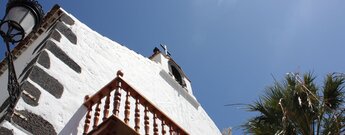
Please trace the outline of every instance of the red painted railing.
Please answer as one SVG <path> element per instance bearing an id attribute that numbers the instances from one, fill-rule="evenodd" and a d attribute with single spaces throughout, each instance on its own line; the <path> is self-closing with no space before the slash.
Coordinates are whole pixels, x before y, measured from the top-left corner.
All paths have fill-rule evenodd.
<path id="1" fill-rule="evenodd" d="M 86 115 L 84 127 L 84 133 L 85 135 L 89 133 L 89 129 L 92 124 L 91 131 L 97 128 L 99 124 L 109 118 L 109 112 L 111 107 L 112 109 L 111 114 L 119 118 L 120 113 L 123 113 L 123 120 L 126 125 L 131 126 L 137 133 L 146 135 L 151 134 L 157 135 L 161 134 L 163 135 L 167 134 L 174 135 L 188 135 L 188 133 L 172 120 L 165 114 L 156 107 L 147 99 L 131 86 L 122 78 L 123 74 L 120 70 L 117 73 L 117 77 L 113 80 L 91 97 L 87 96 L 85 98 L 84 106 L 88 108 L 88 111 Z M 145 130 L 140 130 L 141 126 L 143 126 Z M 131 110 L 134 110 L 134 114 L 131 115 Z M 131 124 L 128 123 L 134 119 L 134 122 Z M 100 120 L 101 112 L 103 118 Z M 134 102 L 136 103 L 131 104 L 130 101 Z M 124 105 L 120 104 L 124 102 Z M 125 108 L 120 109 L 121 107 Z M 121 109 L 123 112 L 120 112 Z M 143 118 L 141 117 L 143 114 Z"/>

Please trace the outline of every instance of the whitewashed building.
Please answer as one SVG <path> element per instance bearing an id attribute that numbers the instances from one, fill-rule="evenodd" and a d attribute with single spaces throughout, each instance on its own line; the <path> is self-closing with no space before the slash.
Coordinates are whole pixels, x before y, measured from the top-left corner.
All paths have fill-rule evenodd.
<path id="1" fill-rule="evenodd" d="M 221 133 L 194 96 L 192 91 L 191 82 L 174 60 L 163 51 L 155 48 L 152 56 L 147 58 L 95 32 L 58 6 L 54 6 L 52 10 L 46 15 L 42 24 L 38 30 L 31 33 L 20 43 L 16 47 L 13 52 L 16 58 L 14 63 L 22 90 L 21 98 L 17 102 L 12 120 L 5 118 L 6 110 L 9 104 L 7 86 L 7 67 L 4 59 L 0 64 L 0 134 L 38 134 L 42 135 L 57 134 L 172 134 L 207 135 L 220 135 Z"/>

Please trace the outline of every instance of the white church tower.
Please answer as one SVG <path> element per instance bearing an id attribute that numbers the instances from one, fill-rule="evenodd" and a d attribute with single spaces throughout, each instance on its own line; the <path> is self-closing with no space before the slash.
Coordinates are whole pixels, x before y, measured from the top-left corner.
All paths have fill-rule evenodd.
<path id="1" fill-rule="evenodd" d="M 4 59 L 0 64 L 0 134 L 11 134 L 20 135 L 24 134 L 45 135 L 58 134 L 65 135 L 88 134 L 93 135 L 100 134 L 123 135 L 150 134 L 159 135 L 163 134 L 170 135 L 220 135 L 221 133 L 194 96 L 192 91 L 191 82 L 181 68 L 170 56 L 166 48 L 161 50 L 155 48 L 152 56 L 147 58 L 97 33 L 56 5 L 45 17 L 38 30 L 30 33 L 22 42 L 18 43 L 13 52 L 15 59 L 14 63 L 21 89 L 21 96 L 16 105 L 12 117 L 8 119 L 7 111 L 10 103 L 7 87 L 7 65 Z"/>

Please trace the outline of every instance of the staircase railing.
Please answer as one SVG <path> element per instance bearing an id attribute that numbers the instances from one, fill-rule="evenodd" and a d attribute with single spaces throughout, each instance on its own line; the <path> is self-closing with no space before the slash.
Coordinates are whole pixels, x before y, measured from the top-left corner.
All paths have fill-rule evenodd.
<path id="1" fill-rule="evenodd" d="M 137 133 L 146 135 L 151 134 L 157 135 L 161 134 L 163 135 L 167 134 L 174 135 L 188 135 L 188 133 L 171 119 L 167 115 L 161 111 L 153 104 L 146 98 L 125 81 L 124 80 L 122 71 L 117 71 L 117 77 L 113 80 L 91 97 L 85 95 L 85 100 L 84 105 L 88 110 L 85 118 L 84 131 L 85 135 L 89 133 L 89 129 L 92 124 L 91 131 L 97 128 L 99 124 L 109 118 L 109 113 L 110 113 L 120 119 L 119 115 L 122 115 L 124 123 L 134 129 Z M 130 114 L 134 109 L 134 116 Z M 145 129 L 140 130 L 142 125 Z M 131 105 L 131 101 L 135 101 Z M 133 124 L 129 124 L 131 120 Z M 111 113 L 110 111 L 111 107 L 112 109 Z M 122 110 L 124 112 L 119 112 Z M 102 119 L 99 118 L 102 116 Z"/>

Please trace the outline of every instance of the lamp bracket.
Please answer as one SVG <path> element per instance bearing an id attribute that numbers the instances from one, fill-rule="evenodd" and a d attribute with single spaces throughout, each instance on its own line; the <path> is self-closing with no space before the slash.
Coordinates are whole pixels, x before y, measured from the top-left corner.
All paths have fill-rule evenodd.
<path id="1" fill-rule="evenodd" d="M 0 33 L 3 38 L 6 41 L 4 42 L 9 42 L 13 44 L 14 44 L 21 41 L 24 37 L 25 33 L 23 28 L 17 23 L 15 21 L 7 20 L 6 21 L 2 21 L 0 24 Z"/>

